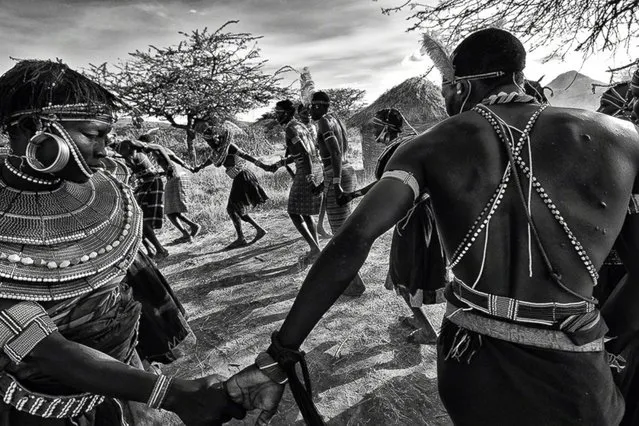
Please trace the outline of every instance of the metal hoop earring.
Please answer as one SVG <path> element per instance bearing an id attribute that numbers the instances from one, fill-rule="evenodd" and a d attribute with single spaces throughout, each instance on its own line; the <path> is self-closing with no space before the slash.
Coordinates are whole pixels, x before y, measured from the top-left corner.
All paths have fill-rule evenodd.
<path id="1" fill-rule="evenodd" d="M 25 158 L 28 165 L 35 171 L 43 173 L 54 173 L 63 169 L 67 164 L 70 157 L 70 149 L 67 143 L 60 137 L 50 133 L 44 132 L 38 132 L 28 141 L 25 153 Z M 49 138 L 53 139 L 56 143 L 58 149 L 56 157 L 54 161 L 49 166 L 45 166 L 37 159 L 36 154 L 38 148 L 43 142 Z"/>

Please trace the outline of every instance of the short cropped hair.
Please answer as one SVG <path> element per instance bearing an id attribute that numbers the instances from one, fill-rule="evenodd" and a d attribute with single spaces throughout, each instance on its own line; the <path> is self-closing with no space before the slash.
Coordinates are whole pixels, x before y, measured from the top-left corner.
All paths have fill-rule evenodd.
<path id="1" fill-rule="evenodd" d="M 295 107 L 292 101 L 288 99 L 278 101 L 275 106 L 276 106 L 276 109 L 280 109 L 289 112 L 294 113 L 295 111 Z"/>
<path id="2" fill-rule="evenodd" d="M 525 68 L 526 58 L 526 52 L 521 42 L 509 32 L 495 28 L 487 28 L 473 33 L 463 40 L 453 52 L 453 63 L 457 77 L 500 71 L 511 73 L 521 72 Z"/>
<path id="3" fill-rule="evenodd" d="M 326 93 L 322 91 L 318 91 L 312 94 L 311 100 L 312 102 L 317 101 L 321 102 L 330 103 L 330 98 L 327 93 Z"/>

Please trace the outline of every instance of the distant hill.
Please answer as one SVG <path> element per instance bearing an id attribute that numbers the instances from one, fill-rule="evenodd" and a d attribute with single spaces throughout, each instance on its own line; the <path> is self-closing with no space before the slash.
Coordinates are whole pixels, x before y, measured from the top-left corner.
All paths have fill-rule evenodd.
<path id="1" fill-rule="evenodd" d="M 596 93 L 592 94 L 592 83 L 605 84 L 601 82 L 593 79 L 576 71 L 569 71 L 559 75 L 549 83 L 543 85 L 551 88 L 554 92 L 554 96 L 548 98 L 552 106 L 581 108 L 591 110 L 595 110 L 598 108 L 601 95 L 605 89 L 601 88 L 597 88 Z"/>

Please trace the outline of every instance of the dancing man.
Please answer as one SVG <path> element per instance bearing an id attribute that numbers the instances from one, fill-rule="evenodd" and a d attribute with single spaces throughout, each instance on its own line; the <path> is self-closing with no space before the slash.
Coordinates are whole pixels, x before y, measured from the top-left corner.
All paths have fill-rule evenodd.
<path id="1" fill-rule="evenodd" d="M 424 193 L 430 194 L 437 225 L 447 254 L 447 308 L 437 348 L 439 393 L 454 425 L 579 425 L 583 424 L 618 425 L 624 413 L 624 402 L 612 376 L 604 343 L 604 335 L 621 337 L 639 331 L 638 288 L 635 282 L 621 298 L 608 298 L 609 315 L 604 321 L 592 296 L 599 269 L 619 234 L 625 245 L 620 254 L 632 277 L 639 273 L 639 221 L 626 221 L 630 197 L 639 191 L 639 130 L 631 123 L 590 111 L 547 106 L 526 95 L 522 88 L 526 54 L 521 42 L 506 30 L 488 29 L 472 33 L 459 44 L 450 59 L 440 47 L 437 61 L 442 65 L 442 92 L 450 118 L 397 149 L 386 166 L 381 180 L 371 189 L 310 270 L 291 309 L 268 351 L 258 357 L 258 362 L 227 381 L 229 392 L 247 408 L 261 408 L 263 419 L 272 415 L 288 372 L 297 399 L 309 401 L 294 379 L 294 363 L 304 357 L 297 349 L 360 269 L 374 241 L 402 218 Z M 303 413 L 313 415 L 306 403 Z"/>
<path id="2" fill-rule="evenodd" d="M 317 195 L 313 194 L 313 190 L 316 186 L 315 181 L 321 178 L 319 165 L 313 160 L 317 156 L 315 152 L 315 145 L 310 133 L 304 125 L 294 118 L 295 108 L 292 102 L 288 99 L 277 102 L 275 108 L 275 116 L 279 124 L 285 128 L 285 141 L 289 156 L 275 164 L 278 168 L 294 162 L 296 166 L 295 173 L 289 195 L 287 211 L 295 227 L 310 247 L 310 251 L 301 259 L 303 263 L 312 264 L 319 254 L 320 250 L 316 228 L 312 216 L 319 214 L 321 198 Z"/>
<path id="3" fill-rule="evenodd" d="M 406 338 L 410 343 L 431 344 L 436 342 L 437 332 L 421 308 L 423 304 L 433 304 L 439 301 L 438 294 L 444 286 L 444 266 L 443 251 L 434 223 L 434 218 L 430 198 L 425 193 L 415 204 L 406 216 L 394 229 L 390 251 L 388 271 L 385 284 L 387 289 L 396 291 L 408 305 L 413 315 L 412 318 L 405 317 L 401 323 L 416 329 Z M 403 132 L 404 117 L 397 109 L 387 108 L 376 112 L 373 119 L 375 141 L 387 146 L 378 159 L 375 172 L 376 180 L 365 187 L 351 193 L 345 193 L 339 203 L 344 203 L 365 195 L 382 177 L 386 164 L 400 145 L 414 139 L 418 135 L 413 131 L 400 137 Z"/>
<path id="4" fill-rule="evenodd" d="M 324 196 L 329 223 L 334 235 L 351 213 L 350 202 L 340 206 L 337 200 L 346 192 L 354 191 L 354 169 L 347 161 L 346 156 L 348 149 L 348 143 L 345 129 L 340 120 L 328 112 L 330 105 L 330 98 L 325 92 L 319 91 L 312 94 L 311 107 L 311 119 L 318 121 L 318 147 L 324 170 Z M 361 296 L 365 290 L 365 286 L 358 273 L 344 293 L 348 296 Z"/>

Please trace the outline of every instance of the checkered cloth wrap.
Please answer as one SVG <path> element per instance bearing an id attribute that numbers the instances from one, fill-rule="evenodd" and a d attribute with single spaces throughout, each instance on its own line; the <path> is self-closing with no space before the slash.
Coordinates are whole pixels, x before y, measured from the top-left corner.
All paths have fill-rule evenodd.
<path id="1" fill-rule="evenodd" d="M 242 169 L 233 180 L 227 206 L 227 211 L 230 214 L 237 214 L 241 217 L 246 216 L 254 206 L 265 203 L 268 197 L 254 173 L 248 169 Z"/>
<path id="2" fill-rule="evenodd" d="M 337 231 L 345 221 L 351 213 L 351 202 L 343 206 L 339 206 L 336 201 L 336 196 L 332 182 L 333 178 L 333 171 L 332 166 L 325 166 L 324 171 L 324 182 L 325 184 L 324 195 L 326 202 L 326 211 L 330 226 L 333 233 Z M 343 164 L 341 174 L 341 185 L 344 192 L 350 192 L 354 191 L 356 185 L 353 166 L 347 164 Z"/>
<path id="3" fill-rule="evenodd" d="M 287 210 L 289 214 L 306 215 L 315 215 L 319 214 L 321 201 L 321 196 L 312 194 L 312 190 L 315 184 L 307 181 L 307 175 L 311 174 L 311 171 L 302 159 L 302 155 L 300 154 L 295 157 L 296 170 L 292 185 L 289 193 L 288 206 Z M 311 163 L 315 182 L 320 182 L 322 178 L 321 175 L 321 167 L 316 163 Z"/>
<path id="4" fill-rule="evenodd" d="M 164 205 L 165 214 L 183 213 L 188 211 L 187 205 L 189 201 L 189 196 L 191 185 L 191 179 L 188 173 L 180 166 L 174 163 L 174 177 L 168 178 L 165 186 Z"/>
<path id="5" fill-rule="evenodd" d="M 137 201 L 142 211 L 145 224 L 149 224 L 154 229 L 159 229 L 163 226 L 164 210 L 163 200 L 164 192 L 164 185 L 162 180 L 158 175 L 150 179 L 140 181 L 134 192 Z"/>

